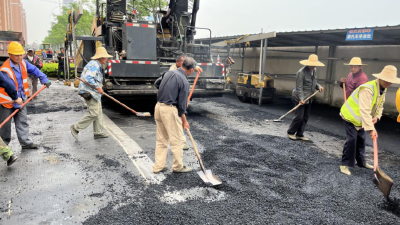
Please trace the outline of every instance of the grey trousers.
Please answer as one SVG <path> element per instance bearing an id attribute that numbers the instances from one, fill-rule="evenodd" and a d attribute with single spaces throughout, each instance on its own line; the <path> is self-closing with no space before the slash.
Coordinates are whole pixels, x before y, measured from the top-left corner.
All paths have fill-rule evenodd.
<path id="1" fill-rule="evenodd" d="M 29 75 L 28 78 L 29 88 L 30 94 L 31 96 L 37 92 L 38 80 L 38 78 L 32 75 Z"/>
<path id="2" fill-rule="evenodd" d="M 89 100 L 85 100 L 85 101 L 87 105 L 88 113 L 84 115 L 84 116 L 79 122 L 74 125 L 74 129 L 79 132 L 85 129 L 92 123 L 93 123 L 93 127 L 94 135 L 98 135 L 103 133 L 103 116 L 101 100 L 100 102 L 96 101 L 93 97 Z"/>
<path id="3" fill-rule="evenodd" d="M 24 107 L 15 115 L 14 114 L 13 118 L 15 125 L 17 136 L 19 141 L 22 146 L 26 146 L 34 143 L 29 139 L 29 125 L 27 121 L 27 109 L 28 108 Z M 1 128 L 0 129 L 0 135 L 3 140 L 7 145 L 10 143 L 11 139 L 11 120 L 10 120 Z M 7 108 L 3 106 L 0 106 L 0 121 L 2 122 L 10 115 L 14 112 L 15 108 Z"/>

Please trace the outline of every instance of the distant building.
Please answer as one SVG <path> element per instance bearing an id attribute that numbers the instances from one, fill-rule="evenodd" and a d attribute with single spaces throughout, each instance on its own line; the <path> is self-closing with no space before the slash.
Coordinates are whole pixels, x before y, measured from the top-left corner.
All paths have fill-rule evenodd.
<path id="1" fill-rule="evenodd" d="M 0 0 L 0 30 L 5 31 L 9 31 L 22 32 L 22 34 L 24 38 L 26 43 L 28 42 L 27 37 L 27 30 L 26 15 L 25 10 L 23 7 L 23 3 L 22 5 L 21 0 Z"/>

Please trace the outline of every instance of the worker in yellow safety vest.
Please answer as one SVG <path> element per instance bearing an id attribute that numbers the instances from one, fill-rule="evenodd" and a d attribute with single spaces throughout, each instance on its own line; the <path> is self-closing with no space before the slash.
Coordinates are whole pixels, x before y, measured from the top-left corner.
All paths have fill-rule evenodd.
<path id="1" fill-rule="evenodd" d="M 341 108 L 340 114 L 344 121 L 347 136 L 343 151 L 342 160 L 340 167 L 340 171 L 344 174 L 351 175 L 348 167 L 354 167 L 356 160 L 358 166 L 373 170 L 373 166 L 365 162 L 365 131 L 369 131 L 371 138 L 378 136 L 374 124 L 380 120 L 383 110 L 387 88 L 393 84 L 400 84 L 400 80 L 397 76 L 397 71 L 396 67 L 389 65 L 384 68 L 380 74 L 373 74 L 377 79 L 366 83 L 360 86 L 354 91 Z"/>

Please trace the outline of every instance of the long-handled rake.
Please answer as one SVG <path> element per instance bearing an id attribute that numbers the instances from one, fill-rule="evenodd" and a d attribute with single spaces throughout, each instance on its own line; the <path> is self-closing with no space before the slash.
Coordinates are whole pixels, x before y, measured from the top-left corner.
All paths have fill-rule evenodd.
<path id="1" fill-rule="evenodd" d="M 299 104 L 285 114 L 279 118 L 274 120 L 264 120 L 267 122 L 273 121 L 274 122 L 282 122 L 282 119 L 287 116 L 287 115 L 291 113 L 301 106 L 300 102 Z M 310 96 L 303 101 L 306 102 L 311 98 L 316 95 L 319 91 L 317 91 Z"/>
<path id="2" fill-rule="evenodd" d="M 213 174 L 211 170 L 206 170 L 202 162 L 200 154 L 199 154 L 193 138 L 189 130 L 190 129 L 186 129 L 187 132 L 191 141 L 195 152 L 199 162 L 201 169 L 202 170 L 197 172 L 200 177 L 205 183 L 209 183 L 214 186 L 222 184 L 222 181 L 217 177 Z"/>
<path id="3" fill-rule="evenodd" d="M 137 112 L 114 98 L 113 97 L 109 95 L 104 92 L 101 94 L 109 98 L 122 106 L 132 112 L 137 116 L 142 117 L 149 117 L 151 116 L 150 112 Z M 86 81 L 78 77 L 75 78 L 79 80 L 91 88 L 95 91 L 97 91 L 95 87 L 94 86 L 90 84 Z"/>

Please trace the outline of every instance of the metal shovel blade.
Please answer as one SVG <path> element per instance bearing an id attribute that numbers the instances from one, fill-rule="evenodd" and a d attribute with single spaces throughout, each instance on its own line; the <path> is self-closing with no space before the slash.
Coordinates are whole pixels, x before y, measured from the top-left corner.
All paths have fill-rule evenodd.
<path id="1" fill-rule="evenodd" d="M 222 184 L 222 181 L 213 174 L 211 170 L 206 170 L 206 174 L 205 174 L 209 182 L 214 186 Z"/>
<path id="2" fill-rule="evenodd" d="M 211 183 L 210 182 L 207 178 L 203 171 L 198 171 L 197 173 L 203 181 L 203 182 L 207 183 Z"/>
<path id="3" fill-rule="evenodd" d="M 137 112 L 137 114 L 136 115 L 140 117 L 151 117 L 151 114 L 148 112 Z"/>
<path id="4" fill-rule="evenodd" d="M 386 198 L 389 197 L 391 189 L 391 188 L 393 185 L 393 180 L 388 176 L 378 167 L 374 175 L 375 175 L 373 181 L 374 183 L 383 194 Z"/>

